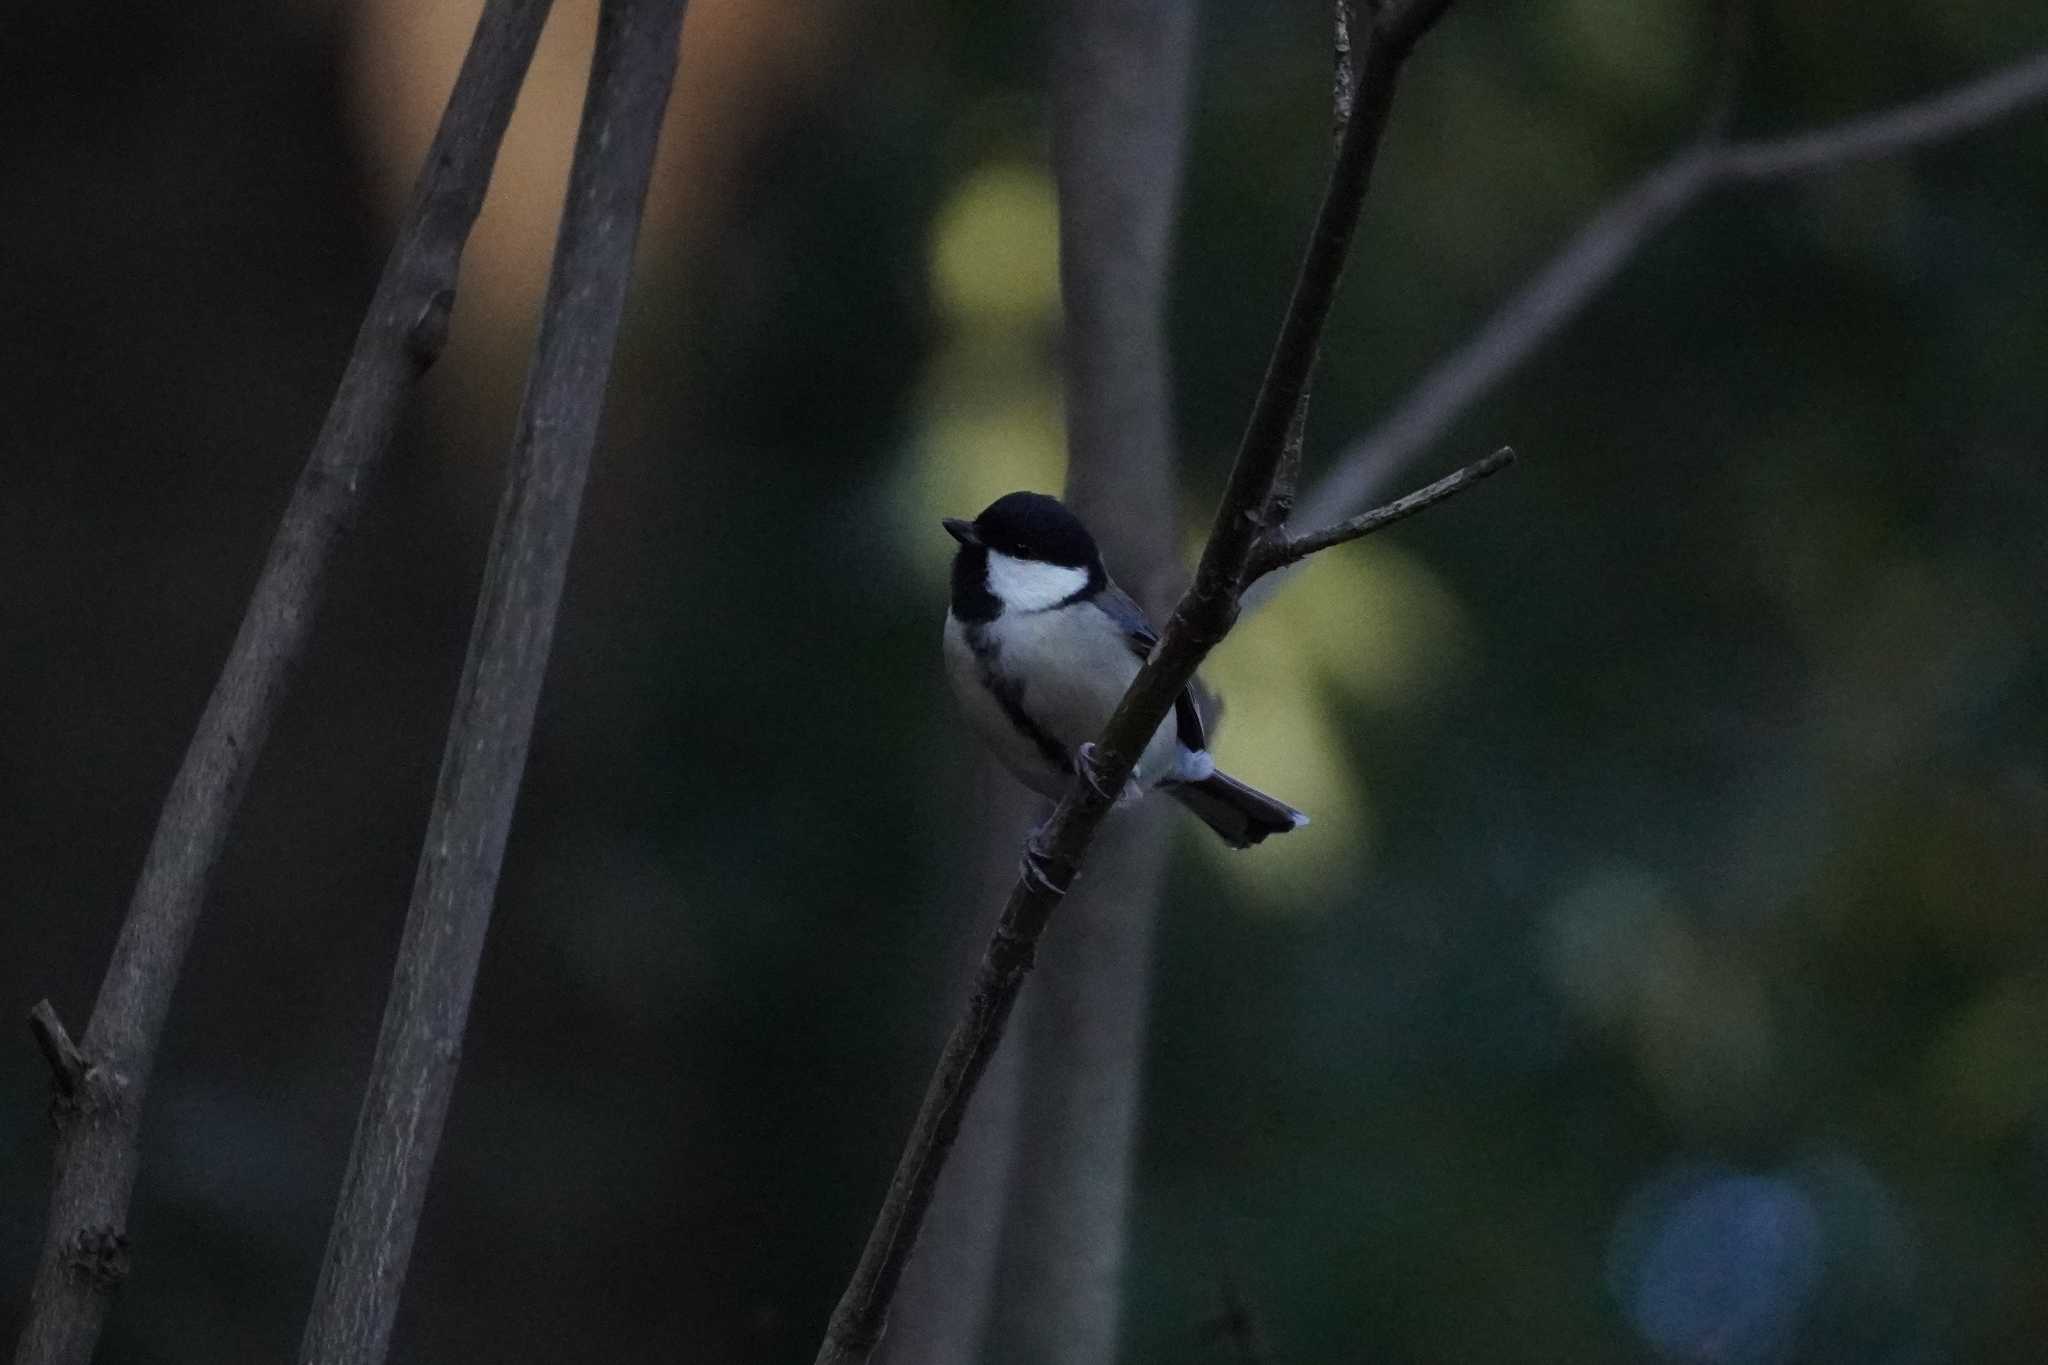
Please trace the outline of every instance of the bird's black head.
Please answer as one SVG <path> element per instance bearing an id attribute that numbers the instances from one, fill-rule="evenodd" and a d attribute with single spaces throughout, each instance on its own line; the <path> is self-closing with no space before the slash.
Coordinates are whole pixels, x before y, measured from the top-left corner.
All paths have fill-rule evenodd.
<path id="1" fill-rule="evenodd" d="M 988 506 L 971 524 L 950 518 L 944 523 L 949 533 L 965 547 L 985 547 L 1016 559 L 1091 570 L 1101 562 L 1094 539 L 1082 523 L 1056 498 L 1039 493 L 1021 491 L 1007 494 Z"/>
<path id="2" fill-rule="evenodd" d="M 1063 575 L 1088 590 L 1099 590 L 1106 578 L 1098 548 L 1087 529 L 1059 500 L 1045 494 L 1019 491 L 1008 494 L 988 506 L 971 522 L 948 517 L 943 526 L 960 544 L 952 572 L 953 612 L 963 621 L 989 621 L 1001 612 L 1005 603 L 991 590 L 989 557 L 993 553 L 1024 564 L 1052 566 L 1037 576 L 1057 582 L 1061 577 L 1053 570 L 1077 570 L 1081 573 Z M 1011 584 L 1010 596 L 1029 599 L 1030 590 L 1018 591 L 1014 566 L 1006 580 Z"/>

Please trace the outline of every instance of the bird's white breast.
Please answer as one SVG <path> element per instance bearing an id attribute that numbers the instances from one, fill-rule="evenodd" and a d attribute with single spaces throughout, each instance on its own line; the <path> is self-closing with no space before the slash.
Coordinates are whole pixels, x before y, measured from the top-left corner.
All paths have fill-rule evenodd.
<path id="1" fill-rule="evenodd" d="M 1019 706 L 1036 726 L 1069 753 L 1097 737 L 1140 665 L 1118 626 L 1091 603 L 1075 603 L 1065 607 L 1028 612 L 1007 609 L 994 620 L 976 626 L 984 651 L 977 656 L 966 627 L 949 613 L 944 633 L 949 677 L 971 723 L 1005 764 L 1032 788 L 1050 796 L 1061 793 L 1068 773 L 1052 765 L 992 694 L 982 674 L 992 671 L 1015 689 Z M 1181 756 L 1170 713 L 1141 758 L 1140 780 L 1149 784 L 1179 770 Z"/>

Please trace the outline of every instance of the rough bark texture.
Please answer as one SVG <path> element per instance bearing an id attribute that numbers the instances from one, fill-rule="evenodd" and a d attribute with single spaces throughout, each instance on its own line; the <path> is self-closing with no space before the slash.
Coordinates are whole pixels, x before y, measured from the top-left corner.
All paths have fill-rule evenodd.
<path id="1" fill-rule="evenodd" d="M 523 769 L 623 309 L 646 189 L 677 60 L 682 0 L 606 0 L 539 334 L 427 834 L 375 1058 L 299 1358 L 320 1365 L 376 1365 L 386 1353 L 413 1241 L 452 1091 L 470 1004 Z"/>
<path id="2" fill-rule="evenodd" d="M 549 7 L 548 0 L 492 0 L 483 14 L 327 417 L 293 493 L 225 665 L 168 794 L 80 1049 L 85 1070 L 58 1098 L 54 1179 L 46 1237 L 15 1359 L 18 1365 L 82 1365 L 93 1353 L 112 1296 L 128 1267 L 127 1213 L 140 1160 L 140 1120 L 158 1044 L 184 958 L 238 806 L 321 603 L 328 564 L 383 460 L 400 408 L 445 342 L 462 250 L 482 202 L 503 133 Z"/>

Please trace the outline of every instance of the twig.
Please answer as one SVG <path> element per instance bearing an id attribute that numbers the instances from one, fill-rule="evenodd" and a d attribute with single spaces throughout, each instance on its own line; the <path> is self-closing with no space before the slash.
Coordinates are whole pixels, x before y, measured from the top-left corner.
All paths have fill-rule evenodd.
<path id="1" fill-rule="evenodd" d="M 677 59 L 683 0 L 604 0 L 547 296 L 429 824 L 375 1057 L 299 1358 L 308 1365 L 377 1365 L 384 1357 L 454 1081 L 466 1022 L 526 756 L 630 277 L 633 252 Z"/>
<path id="2" fill-rule="evenodd" d="M 233 645 L 166 799 L 80 1049 L 93 1080 L 74 1094 L 75 1108 L 60 1115 L 47 1233 L 15 1359 L 18 1365 L 82 1365 L 90 1358 L 124 1259 L 100 1254 L 104 1248 L 125 1246 L 125 1221 L 139 1162 L 141 1110 L 177 978 L 240 800 L 318 612 L 330 560 L 381 465 L 400 408 L 445 341 L 460 258 L 487 187 L 502 136 L 549 7 L 549 0 L 491 0 L 479 23 L 326 419 L 290 500 Z"/>
<path id="3" fill-rule="evenodd" d="M 1259 531 L 1289 424 L 1329 310 L 1355 228 L 1401 64 L 1449 0 L 1413 0 L 1381 8 L 1361 42 L 1359 95 L 1325 193 L 1286 315 L 1194 581 L 1167 622 L 1160 644 L 1125 694 L 1097 744 L 1098 775 L 1107 791 L 1121 791 L 1141 750 L 1201 661 L 1230 628 L 1241 580 Z M 969 1099 L 998 1043 L 1047 921 L 1078 873 L 1110 803 L 1092 783 L 1076 779 L 1045 826 L 1028 840 L 1025 865 L 983 959 L 966 1012 L 945 1046 L 863 1254 L 830 1321 L 817 1358 L 820 1365 L 866 1362 L 882 1334 L 897 1283 Z"/>
<path id="4" fill-rule="evenodd" d="M 2048 50 L 1988 76 L 1922 100 L 1794 136 L 1722 142 L 1715 131 L 1646 174 L 1610 201 L 1465 344 L 1432 369 L 1387 419 L 1349 447 L 1304 503 L 1302 515 L 1313 521 L 1333 521 L 1372 499 L 1407 463 L 1433 444 L 1467 408 L 1554 336 L 1613 278 L 1654 233 L 1685 211 L 1710 188 L 1725 183 L 1756 183 L 1822 172 L 1962 136 L 2048 99 Z"/>
<path id="5" fill-rule="evenodd" d="M 51 1070 L 53 1087 L 59 1100 L 71 1101 L 80 1090 L 90 1069 L 87 1059 L 74 1043 L 49 1001 L 45 999 L 38 1002 L 29 1012 L 30 1029 Z"/>
<path id="6" fill-rule="evenodd" d="M 1246 570 L 1245 584 L 1318 552 L 1366 536 L 1470 488 L 1513 463 L 1518 456 L 1511 447 L 1505 447 L 1433 483 L 1376 508 L 1320 530 L 1294 535 L 1281 530 L 1270 534 L 1258 545 Z"/>

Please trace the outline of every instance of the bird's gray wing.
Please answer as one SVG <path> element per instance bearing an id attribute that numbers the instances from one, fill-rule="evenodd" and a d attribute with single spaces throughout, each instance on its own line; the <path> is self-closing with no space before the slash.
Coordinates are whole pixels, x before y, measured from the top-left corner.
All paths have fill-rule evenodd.
<path id="1" fill-rule="evenodd" d="M 1121 629 L 1132 652 L 1142 658 L 1148 657 L 1151 649 L 1157 644 L 1159 637 L 1143 610 L 1132 598 L 1113 583 L 1106 583 L 1092 600 Z"/>
<path id="2" fill-rule="evenodd" d="M 1147 659 L 1160 638 L 1143 610 L 1136 601 L 1113 583 L 1106 583 L 1092 601 L 1117 624 L 1132 652 L 1142 660 Z M 1176 737 L 1184 748 L 1198 752 L 1206 749 L 1206 735 L 1193 687 L 1189 685 L 1175 699 Z"/>

